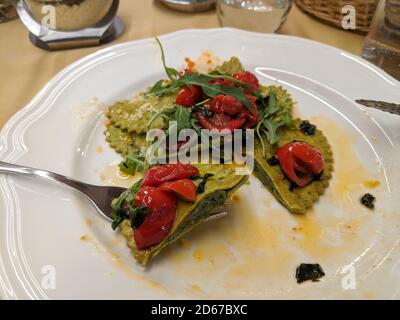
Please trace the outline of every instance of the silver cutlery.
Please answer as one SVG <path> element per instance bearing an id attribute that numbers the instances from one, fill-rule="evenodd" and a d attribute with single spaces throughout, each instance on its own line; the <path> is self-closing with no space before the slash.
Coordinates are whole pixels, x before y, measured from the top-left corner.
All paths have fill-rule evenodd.
<path id="1" fill-rule="evenodd" d="M 60 183 L 78 191 L 90 201 L 101 215 L 107 220 L 111 222 L 112 220 L 112 211 L 111 204 L 112 200 L 120 196 L 123 192 L 127 190 L 126 188 L 107 186 L 99 186 L 85 183 L 59 174 L 39 169 L 7 163 L 0 161 L 0 173 L 9 174 L 15 174 L 28 176 L 43 179 L 48 181 Z M 228 213 L 220 210 L 225 208 L 223 206 L 204 221 L 209 221 L 220 218 L 225 217 Z"/>
<path id="2" fill-rule="evenodd" d="M 370 108 L 374 108 L 382 111 L 391 113 L 396 115 L 400 115 L 400 104 L 384 102 L 385 101 L 378 101 L 362 99 L 356 100 L 356 102 L 360 104 Z"/>
<path id="3" fill-rule="evenodd" d="M 13 174 L 19 174 L 43 179 L 48 181 L 61 183 L 70 187 L 78 191 L 88 199 L 89 199 L 103 217 L 109 221 L 112 221 L 111 216 L 112 211 L 111 206 L 111 201 L 127 189 L 124 188 L 108 186 L 98 186 L 85 183 L 78 181 L 62 175 L 38 169 L 2 162 L 0 160 L 0 173 Z"/>

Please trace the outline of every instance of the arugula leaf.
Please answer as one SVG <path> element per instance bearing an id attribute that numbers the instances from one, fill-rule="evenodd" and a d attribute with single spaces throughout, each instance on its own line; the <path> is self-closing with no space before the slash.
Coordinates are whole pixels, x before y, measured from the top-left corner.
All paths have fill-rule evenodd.
<path id="1" fill-rule="evenodd" d="M 197 193 L 199 194 L 204 193 L 205 189 L 205 187 L 207 180 L 213 176 L 215 175 L 211 173 L 207 173 L 202 177 L 192 177 L 192 180 L 202 179 L 202 180 L 199 184 L 197 188 Z"/>
<path id="2" fill-rule="evenodd" d="M 252 110 L 252 105 L 250 101 L 245 94 L 243 88 L 228 86 L 219 85 L 210 83 L 208 77 L 198 73 L 187 73 L 177 81 L 185 85 L 195 85 L 200 86 L 205 94 L 209 97 L 213 98 L 220 94 L 233 96 L 240 101 L 245 105 L 247 109 Z"/>
<path id="3" fill-rule="evenodd" d="M 133 203 L 135 196 L 139 189 L 143 179 L 139 179 L 133 186 L 122 193 L 118 198 L 113 200 L 111 205 L 112 209 L 112 215 L 111 217 L 113 221 L 111 226 L 114 231 L 125 219 L 129 218 L 129 211 L 123 206 L 127 204 L 129 209 L 130 204 Z"/>
<path id="4" fill-rule="evenodd" d="M 286 90 L 281 87 L 271 86 L 265 89 L 269 91 L 267 96 L 258 101 L 258 107 L 260 111 L 261 120 L 256 127 L 256 133 L 261 142 L 264 152 L 265 148 L 262 138 L 263 133 L 267 138 L 269 143 L 272 144 L 276 143 L 281 138 L 278 132 L 278 129 L 283 126 L 291 127 L 293 121 L 292 114 L 293 100 Z M 265 101 L 262 105 L 261 101 Z"/>
<path id="5" fill-rule="evenodd" d="M 120 170 L 128 174 L 133 175 L 137 172 L 143 172 L 144 170 L 145 164 L 145 160 L 144 156 L 140 155 L 137 153 L 133 154 L 129 154 L 125 155 L 124 160 L 120 162 L 119 167 Z"/>
<path id="6" fill-rule="evenodd" d="M 144 221 L 145 217 L 148 213 L 149 212 L 149 208 L 145 206 L 141 206 L 137 207 L 133 207 L 130 211 L 131 228 L 136 229 L 140 227 Z"/>
<path id="7" fill-rule="evenodd" d="M 280 109 L 280 108 L 277 102 L 276 95 L 274 93 L 270 93 L 268 100 L 268 108 L 267 112 L 271 115 L 279 111 Z"/>
<path id="8" fill-rule="evenodd" d="M 175 90 L 179 89 L 180 85 L 178 81 L 175 81 L 175 80 L 170 83 L 165 85 L 164 82 L 167 80 L 160 80 L 147 91 L 146 90 L 146 94 L 150 95 L 161 96 L 169 93 L 174 91 Z"/>
<path id="9" fill-rule="evenodd" d="M 125 219 L 122 215 L 117 215 L 113 218 L 112 225 L 112 230 L 116 230 L 118 227 Z"/>
<path id="10" fill-rule="evenodd" d="M 173 106 L 173 107 L 166 109 L 163 110 L 155 114 L 149 121 L 146 125 L 150 130 L 152 124 L 157 118 L 162 117 L 166 120 L 169 121 L 172 115 L 175 113 L 176 109 L 176 105 Z"/>
<path id="11" fill-rule="evenodd" d="M 250 84 L 245 82 L 243 82 L 231 76 L 221 74 L 217 72 L 218 73 L 202 73 L 198 72 L 197 74 L 198 74 L 207 78 L 210 80 L 216 79 L 220 79 L 229 81 L 242 87 L 246 89 L 248 89 L 250 88 Z"/>
<path id="12" fill-rule="evenodd" d="M 165 53 L 162 45 L 157 36 L 156 39 L 156 40 L 160 48 L 163 66 L 167 75 L 171 80 L 175 80 L 179 77 L 179 73 L 177 70 L 166 66 Z"/>
<path id="13" fill-rule="evenodd" d="M 270 119 L 267 119 L 263 122 L 268 131 L 264 131 L 270 143 L 273 144 L 277 142 L 282 137 L 277 133 L 277 129 L 283 125 L 283 123 L 277 123 L 272 119 L 268 118 Z"/>
<path id="14" fill-rule="evenodd" d="M 190 108 L 186 108 L 178 105 L 176 105 L 176 109 L 174 115 L 174 119 L 177 123 L 177 129 L 178 135 L 181 130 L 188 129 L 192 127 L 191 122 L 191 115 L 192 111 Z"/>

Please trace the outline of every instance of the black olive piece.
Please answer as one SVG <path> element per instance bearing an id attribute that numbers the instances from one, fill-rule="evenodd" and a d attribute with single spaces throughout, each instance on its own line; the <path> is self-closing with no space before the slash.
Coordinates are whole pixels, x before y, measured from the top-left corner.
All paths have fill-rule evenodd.
<path id="1" fill-rule="evenodd" d="M 273 156 L 267 160 L 267 162 L 270 166 L 274 166 L 279 165 L 279 159 L 275 156 Z"/>
<path id="2" fill-rule="evenodd" d="M 374 203 L 376 199 L 372 194 L 368 193 L 366 193 L 366 194 L 362 196 L 360 200 L 361 204 L 365 206 L 370 209 L 374 209 L 375 205 Z"/>
<path id="3" fill-rule="evenodd" d="M 289 189 L 290 192 L 293 192 L 298 186 L 293 182 L 291 182 Z"/>
<path id="4" fill-rule="evenodd" d="M 316 126 L 312 124 L 307 120 L 306 120 L 302 122 L 299 127 L 302 132 L 306 135 L 314 135 L 316 130 Z"/>
<path id="5" fill-rule="evenodd" d="M 302 263 L 296 270 L 296 275 L 297 283 L 302 283 L 309 280 L 316 282 L 325 275 L 324 271 L 323 271 L 321 266 L 318 264 L 310 264 Z"/>

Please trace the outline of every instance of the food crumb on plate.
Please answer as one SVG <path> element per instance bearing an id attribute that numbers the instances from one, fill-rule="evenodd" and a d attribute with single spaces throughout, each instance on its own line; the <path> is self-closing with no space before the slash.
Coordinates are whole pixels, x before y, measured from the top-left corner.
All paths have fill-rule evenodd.
<path id="1" fill-rule="evenodd" d="M 239 195 L 238 194 L 234 194 L 232 197 L 232 201 L 236 202 L 240 202 L 241 199 Z"/>
<path id="2" fill-rule="evenodd" d="M 180 242 L 183 248 L 187 250 L 188 250 L 192 247 L 191 246 L 189 241 L 185 239 L 181 239 Z"/>
<path id="3" fill-rule="evenodd" d="M 196 249 L 193 254 L 193 257 L 196 262 L 202 261 L 204 258 L 203 252 L 199 249 Z"/>
<path id="4" fill-rule="evenodd" d="M 377 187 L 380 186 L 380 182 L 376 180 L 367 180 L 363 182 L 363 184 L 366 188 L 370 188 L 372 189 Z"/>

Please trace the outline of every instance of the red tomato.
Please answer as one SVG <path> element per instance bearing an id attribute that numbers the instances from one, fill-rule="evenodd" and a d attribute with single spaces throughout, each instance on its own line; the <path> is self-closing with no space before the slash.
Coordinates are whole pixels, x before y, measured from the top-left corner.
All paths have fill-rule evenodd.
<path id="1" fill-rule="evenodd" d="M 164 183 L 164 182 L 177 180 L 184 179 L 188 178 L 192 176 L 198 176 L 199 172 L 197 168 L 189 164 L 183 164 L 179 162 L 175 164 L 170 164 L 155 166 L 147 170 L 144 175 L 142 186 L 150 186 L 157 187 Z"/>
<path id="2" fill-rule="evenodd" d="M 303 187 L 310 183 L 314 177 L 322 172 L 324 165 L 324 158 L 317 150 L 307 143 L 301 142 L 294 142 L 286 145 L 281 148 L 276 152 L 276 156 L 279 160 L 281 168 L 288 178 L 298 186 Z"/>
<path id="3" fill-rule="evenodd" d="M 246 110 L 245 107 L 242 102 L 241 102 L 234 97 L 232 96 L 222 95 L 218 95 L 207 105 L 208 109 L 209 109 L 214 112 L 221 113 L 226 113 L 231 116 L 235 116 L 237 114 Z"/>
<path id="4" fill-rule="evenodd" d="M 229 86 L 234 86 L 236 85 L 232 82 L 228 80 L 220 79 L 213 79 L 209 81 L 209 83 L 216 84 L 216 85 Z"/>
<path id="5" fill-rule="evenodd" d="M 191 107 L 202 100 L 202 89 L 198 86 L 186 86 L 181 89 L 176 98 L 176 103 L 182 106 L 187 107 Z"/>
<path id="6" fill-rule="evenodd" d="M 184 200 L 184 201 L 195 202 L 196 200 L 196 186 L 192 180 L 188 179 L 182 179 L 180 180 L 168 182 L 163 183 L 159 188 L 161 190 L 169 192 L 173 192 L 178 198 Z"/>
<path id="7" fill-rule="evenodd" d="M 255 96 L 251 95 L 246 95 L 252 105 L 252 109 L 251 113 L 248 109 L 246 109 L 245 116 L 246 122 L 245 127 L 248 128 L 252 128 L 257 125 L 257 124 L 259 120 L 259 115 L 256 102 L 257 98 Z"/>
<path id="8" fill-rule="evenodd" d="M 221 130 L 226 129 L 232 132 L 236 129 L 238 129 L 242 127 L 246 120 L 244 117 L 238 117 L 233 119 L 228 115 L 224 113 L 215 113 L 210 117 L 206 117 L 198 112 L 196 114 L 199 120 L 199 123 L 205 128 L 210 130 L 214 129 Z"/>
<path id="9" fill-rule="evenodd" d="M 244 82 L 250 84 L 250 90 L 254 91 L 259 89 L 259 82 L 255 75 L 248 71 L 244 71 L 246 72 L 238 73 L 234 74 L 233 77 L 238 80 L 242 82 Z"/>
<path id="10" fill-rule="evenodd" d="M 176 197 L 172 194 L 153 187 L 143 186 L 138 192 L 135 197 L 135 206 L 146 206 L 149 210 L 149 211 L 140 227 L 134 230 L 134 236 L 135 242 L 139 250 L 143 250 L 161 242 L 169 233 L 176 217 L 177 201 Z"/>
<path id="11" fill-rule="evenodd" d="M 251 95 L 246 95 L 253 106 L 251 113 L 244 105 L 244 104 L 232 96 L 224 95 L 218 95 L 210 102 L 203 107 L 213 112 L 212 116 L 207 117 L 200 113 L 196 113 L 200 124 L 207 129 L 215 129 L 220 130 L 227 129 L 232 132 L 236 129 L 243 128 L 250 128 L 255 126 L 258 122 L 258 112 L 256 102 L 257 98 Z"/>

